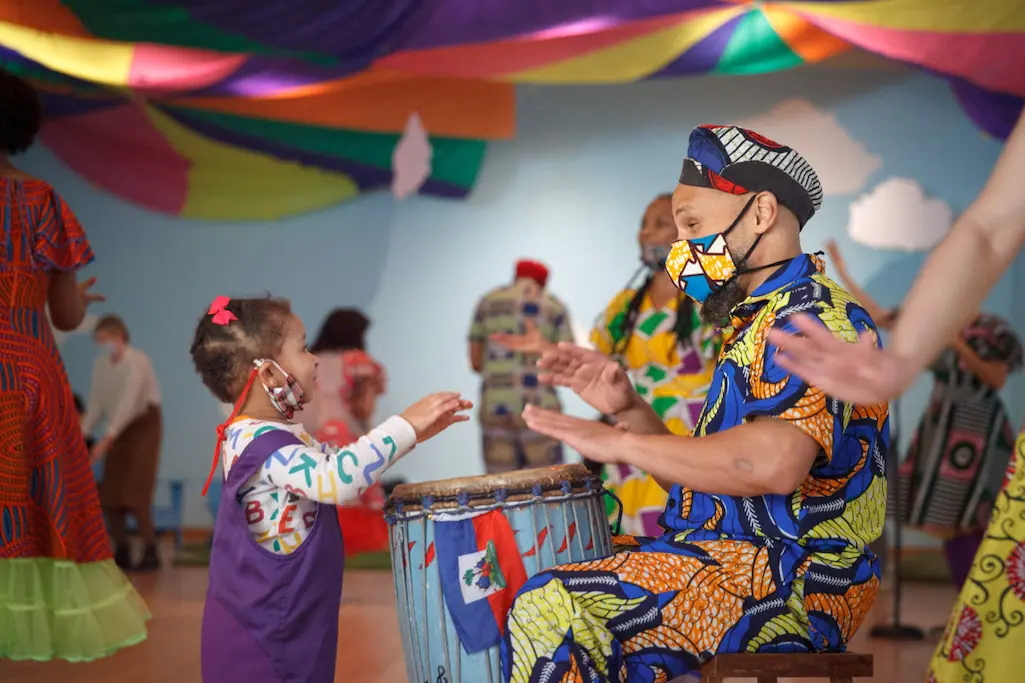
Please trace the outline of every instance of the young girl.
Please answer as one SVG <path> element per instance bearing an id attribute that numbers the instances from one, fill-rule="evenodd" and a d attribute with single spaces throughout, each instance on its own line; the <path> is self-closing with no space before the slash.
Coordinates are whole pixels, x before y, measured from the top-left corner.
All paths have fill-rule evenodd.
<path id="1" fill-rule="evenodd" d="M 317 360 L 307 349 L 305 328 L 286 301 L 271 298 L 230 300 L 219 296 L 198 324 L 190 354 L 204 383 L 219 400 L 236 406 L 227 423 L 219 428 L 211 479 L 219 464 L 225 477 L 216 521 L 202 631 L 202 677 L 208 683 L 264 682 L 331 683 L 334 679 L 343 567 L 342 541 L 335 506 L 351 502 L 376 482 L 385 470 L 421 442 L 468 418 L 462 413 L 473 406 L 453 392 L 431 394 L 343 449 L 316 442 L 292 416 L 303 407 L 316 380 Z"/>

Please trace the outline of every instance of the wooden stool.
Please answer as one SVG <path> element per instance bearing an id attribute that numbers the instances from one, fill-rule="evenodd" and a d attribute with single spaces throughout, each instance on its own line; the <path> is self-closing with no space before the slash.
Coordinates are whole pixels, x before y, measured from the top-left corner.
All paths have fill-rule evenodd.
<path id="1" fill-rule="evenodd" d="M 777 683 L 778 678 L 802 678 L 827 677 L 831 683 L 854 683 L 854 678 L 871 677 L 874 671 L 873 656 L 869 654 L 839 653 L 804 654 L 767 654 L 746 653 L 742 654 L 727 654 L 716 656 L 701 667 L 701 683 L 721 683 L 730 678 L 756 678 L 758 683 Z"/>

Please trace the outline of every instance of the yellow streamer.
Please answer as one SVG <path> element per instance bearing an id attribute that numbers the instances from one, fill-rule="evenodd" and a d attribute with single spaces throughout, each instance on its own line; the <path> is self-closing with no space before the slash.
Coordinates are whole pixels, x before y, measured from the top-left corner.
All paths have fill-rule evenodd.
<path id="1" fill-rule="evenodd" d="M 84 80 L 107 85 L 127 85 L 134 54 L 133 44 L 54 34 L 6 22 L 0 22 L 0 44 L 54 71 Z"/>
<path id="2" fill-rule="evenodd" d="M 872 27 L 946 33 L 1015 33 L 1025 31 L 1025 3 L 1015 0 L 980 0 L 953 2 L 949 0 L 863 0 L 859 2 L 827 2 L 773 3 L 773 6 L 813 18 L 819 16 L 823 18 L 862 24 Z"/>
<path id="3" fill-rule="evenodd" d="M 186 129 L 158 110 L 146 107 L 147 115 L 155 128 L 163 134 L 171 146 L 192 163 L 189 179 L 189 194 L 180 216 L 188 218 L 211 220 L 268 220 L 328 207 L 359 194 L 357 184 L 347 175 L 275 159 L 266 155 L 217 142 Z"/>
<path id="4" fill-rule="evenodd" d="M 733 17 L 747 11 L 745 7 L 734 7 L 712 12 L 695 19 L 639 37 L 633 38 L 614 46 L 602 49 L 593 53 L 572 58 L 550 65 L 507 75 L 503 79 L 523 83 L 566 84 L 592 84 L 633 82 L 658 71 Z"/>

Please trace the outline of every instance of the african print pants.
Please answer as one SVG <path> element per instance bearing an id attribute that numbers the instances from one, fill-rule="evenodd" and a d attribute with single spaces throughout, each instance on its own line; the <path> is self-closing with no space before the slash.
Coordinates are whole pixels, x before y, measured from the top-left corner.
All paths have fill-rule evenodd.
<path id="1" fill-rule="evenodd" d="M 523 469 L 557 465 L 563 463 L 563 451 L 561 442 L 551 438 L 534 432 L 526 428 L 508 427 L 497 427 L 482 424 L 484 458 L 487 474 L 495 474 Z"/>
<path id="2" fill-rule="evenodd" d="M 677 544 L 673 552 L 664 552 L 666 541 L 616 537 L 616 545 L 634 544 L 634 548 L 597 561 L 561 566 L 532 577 L 521 589 L 509 614 L 501 653 L 504 681 L 515 683 L 622 683 L 662 683 L 693 672 L 716 653 L 840 651 L 862 623 L 878 592 L 878 569 L 874 556 L 862 556 L 842 574 L 854 579 L 825 582 L 812 578 L 825 566 L 805 555 L 789 584 L 774 578 L 790 560 L 783 558 L 779 547 L 758 546 L 744 541 L 701 541 Z"/>

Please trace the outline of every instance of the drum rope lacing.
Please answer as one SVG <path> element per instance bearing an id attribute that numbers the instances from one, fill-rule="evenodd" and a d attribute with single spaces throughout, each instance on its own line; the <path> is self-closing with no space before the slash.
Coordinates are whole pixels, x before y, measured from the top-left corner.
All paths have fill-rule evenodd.
<path id="1" fill-rule="evenodd" d="M 465 491 L 454 495 L 444 496 L 425 496 L 420 499 L 420 510 L 405 512 L 405 503 L 399 499 L 388 500 L 387 507 L 394 508 L 394 512 L 386 512 L 384 516 L 387 523 L 393 525 L 399 521 L 415 520 L 424 517 L 432 518 L 462 516 L 472 513 L 482 513 L 502 509 L 512 509 L 531 506 L 540 503 L 557 503 L 594 497 L 598 495 L 608 495 L 616 502 L 618 509 L 616 524 L 613 528 L 617 534 L 621 526 L 624 506 L 616 494 L 602 485 L 598 479 L 587 479 L 584 483 L 586 491 L 573 493 L 573 483 L 566 481 L 560 482 L 560 495 L 545 496 L 543 487 L 538 483 L 528 488 L 500 488 L 480 496 L 493 495 L 496 502 L 482 505 L 470 505 L 471 495 Z M 459 507 L 451 508 L 433 509 L 434 504 L 441 502 L 456 502 Z M 521 495 L 531 493 L 530 498 L 517 501 L 507 502 L 510 495 Z"/>

